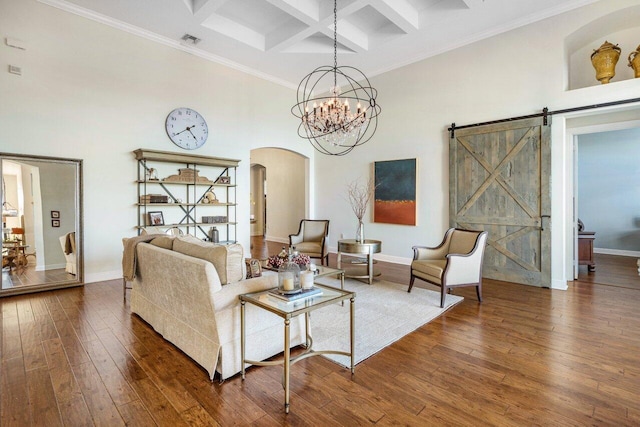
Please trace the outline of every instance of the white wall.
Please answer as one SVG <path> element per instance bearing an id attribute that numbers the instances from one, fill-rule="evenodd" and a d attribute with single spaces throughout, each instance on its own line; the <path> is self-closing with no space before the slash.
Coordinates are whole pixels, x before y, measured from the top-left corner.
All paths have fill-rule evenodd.
<path id="1" fill-rule="evenodd" d="M 640 127 L 624 130 L 586 134 L 578 136 L 578 215 L 585 225 L 585 230 L 597 232 L 594 244 L 598 251 L 606 250 L 627 251 L 640 251 L 640 176 Z"/>
<path id="2" fill-rule="evenodd" d="M 320 217 L 326 216 L 333 222 L 329 245 L 334 251 L 341 233 L 353 237 L 356 221 L 343 196 L 345 184 L 356 178 L 369 176 L 373 161 L 417 157 L 419 166 L 418 206 L 418 223 L 417 227 L 366 223 L 366 236 L 383 240 L 381 259 L 409 264 L 412 244 L 439 244 L 448 225 L 448 133 L 446 129 L 452 122 L 461 125 L 540 112 L 544 106 L 556 110 L 640 96 L 640 80 L 628 80 L 567 91 L 568 56 L 564 52 L 565 39 L 589 23 L 616 10 L 639 5 L 636 0 L 607 0 L 523 27 L 370 79 L 378 91 L 382 110 L 376 135 L 371 141 L 343 158 L 316 157 L 317 212 Z M 566 198 L 567 151 L 562 117 L 554 116 L 552 138 L 552 263 L 553 287 L 565 287 L 568 270 L 566 256 L 571 249 L 567 247 L 572 209 Z M 590 59 L 586 57 L 586 65 L 590 67 Z M 349 58 L 338 59 L 344 63 Z"/>
<path id="3" fill-rule="evenodd" d="M 66 260 L 59 239 L 63 235 L 75 231 L 76 219 L 75 209 L 76 201 L 75 181 L 76 173 L 76 164 L 71 164 L 36 162 L 26 162 L 39 169 L 39 183 L 41 198 L 41 211 L 43 232 L 45 268 L 49 269 L 56 268 L 65 268 Z M 60 227 L 52 227 L 51 212 L 55 210 L 59 212 Z"/>
<path id="4" fill-rule="evenodd" d="M 238 171 L 238 238 L 245 248 L 249 248 L 249 153 L 252 148 L 266 146 L 288 148 L 313 159 L 312 148 L 300 142 L 296 134 L 297 124 L 289 112 L 295 97 L 294 91 L 210 62 L 188 54 L 31 0 L 0 0 L 0 36 L 21 39 L 28 48 L 24 51 L 10 48 L 3 42 L 0 46 L 0 127 L 0 151 L 84 159 L 84 192 L 85 282 L 121 277 L 122 236 L 135 236 L 136 214 L 136 164 L 132 151 L 138 148 L 179 151 L 169 140 L 164 129 L 165 116 L 176 107 L 190 107 L 200 112 L 208 120 L 210 135 L 208 142 L 193 154 L 241 159 Z M 17 76 L 6 72 L 9 64 L 22 66 L 23 76 Z"/>

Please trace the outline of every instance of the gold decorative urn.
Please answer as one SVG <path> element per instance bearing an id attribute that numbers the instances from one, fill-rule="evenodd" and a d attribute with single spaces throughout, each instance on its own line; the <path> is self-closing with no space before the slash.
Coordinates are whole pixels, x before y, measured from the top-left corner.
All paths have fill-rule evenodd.
<path id="1" fill-rule="evenodd" d="M 634 51 L 629 54 L 628 59 L 628 66 L 632 68 L 634 70 L 634 74 L 635 78 L 636 78 L 640 77 L 640 46 L 638 46 L 638 48 Z"/>
<path id="2" fill-rule="evenodd" d="M 592 53 L 591 58 L 592 63 L 596 71 L 596 79 L 603 84 L 607 84 L 615 75 L 615 67 L 619 59 L 621 48 L 606 41 L 601 46 Z"/>

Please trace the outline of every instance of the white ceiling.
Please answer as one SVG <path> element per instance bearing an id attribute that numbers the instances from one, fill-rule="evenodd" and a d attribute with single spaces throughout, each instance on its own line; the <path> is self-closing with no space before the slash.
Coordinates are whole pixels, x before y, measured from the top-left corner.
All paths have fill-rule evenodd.
<path id="1" fill-rule="evenodd" d="M 333 1 L 329 0 L 38 0 L 45 3 L 192 53 L 294 88 L 304 76 L 318 66 L 333 64 Z M 370 77 L 491 36 L 592 3 L 598 0 L 338 0 L 338 64 L 357 67 Z M 186 33 L 201 39 L 196 45 L 180 40 Z"/>

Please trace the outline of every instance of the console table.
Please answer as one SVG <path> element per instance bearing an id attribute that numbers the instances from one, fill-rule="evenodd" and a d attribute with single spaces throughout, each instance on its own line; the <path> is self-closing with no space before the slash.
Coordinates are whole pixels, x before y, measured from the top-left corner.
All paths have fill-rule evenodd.
<path id="1" fill-rule="evenodd" d="M 338 240 L 337 269 L 345 269 L 345 277 L 360 279 L 367 279 L 368 284 L 372 284 L 373 277 L 379 276 L 382 273 L 374 271 L 374 266 L 373 254 L 381 252 L 381 246 L 382 242 L 378 240 L 367 239 L 363 242 L 359 242 L 353 239 Z M 357 255 L 365 255 L 366 259 L 353 261 L 349 264 L 354 267 L 366 267 L 365 274 L 357 269 L 346 267 L 342 267 L 342 253 Z"/>

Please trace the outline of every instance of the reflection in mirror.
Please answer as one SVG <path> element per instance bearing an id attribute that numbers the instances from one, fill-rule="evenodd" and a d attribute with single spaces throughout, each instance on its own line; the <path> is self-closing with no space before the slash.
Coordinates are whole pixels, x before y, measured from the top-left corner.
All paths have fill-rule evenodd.
<path id="1" fill-rule="evenodd" d="M 2 181 L 2 275 L 0 296 L 38 291 L 82 284 L 82 168 L 82 161 L 78 160 L 0 153 Z"/>

